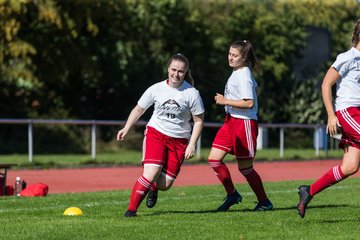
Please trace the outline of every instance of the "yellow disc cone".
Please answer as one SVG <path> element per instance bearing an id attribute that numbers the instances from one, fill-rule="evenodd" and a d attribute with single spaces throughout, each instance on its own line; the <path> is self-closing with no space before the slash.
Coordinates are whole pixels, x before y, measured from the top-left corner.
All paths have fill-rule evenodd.
<path id="1" fill-rule="evenodd" d="M 67 208 L 64 212 L 63 215 L 68 216 L 78 216 L 83 215 L 83 212 L 80 208 L 76 207 L 71 207 Z"/>

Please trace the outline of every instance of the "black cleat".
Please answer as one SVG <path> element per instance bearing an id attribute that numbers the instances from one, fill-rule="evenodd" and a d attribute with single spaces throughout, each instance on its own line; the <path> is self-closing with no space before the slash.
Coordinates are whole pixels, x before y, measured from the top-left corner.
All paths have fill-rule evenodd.
<path id="1" fill-rule="evenodd" d="M 136 217 L 137 216 L 136 211 L 129 210 L 124 213 L 124 217 Z"/>
<path id="2" fill-rule="evenodd" d="M 242 201 L 242 197 L 236 190 L 231 194 L 226 196 L 225 201 L 222 205 L 218 207 L 217 211 L 227 211 L 232 205 L 237 204 Z"/>
<path id="3" fill-rule="evenodd" d="M 157 201 L 158 194 L 158 190 L 153 191 L 151 190 L 150 190 L 147 196 L 146 203 L 147 208 L 151 208 L 155 206 Z"/>
<path id="4" fill-rule="evenodd" d="M 303 185 L 298 188 L 299 192 L 298 191 L 299 197 L 299 203 L 297 207 L 298 208 L 298 212 L 301 218 L 304 218 L 306 210 L 306 208 L 309 202 L 311 201 L 312 197 L 310 194 L 310 186 L 306 185 Z"/>
<path id="5" fill-rule="evenodd" d="M 268 199 L 262 202 L 259 202 L 254 209 L 254 211 L 268 211 L 273 209 L 273 206 L 270 200 Z"/>

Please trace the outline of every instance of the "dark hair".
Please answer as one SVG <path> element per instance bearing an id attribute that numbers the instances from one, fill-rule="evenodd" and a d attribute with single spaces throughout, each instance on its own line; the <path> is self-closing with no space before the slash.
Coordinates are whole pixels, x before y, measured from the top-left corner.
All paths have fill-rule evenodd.
<path id="1" fill-rule="evenodd" d="M 183 79 L 186 79 L 191 82 L 190 83 L 193 87 L 194 85 L 194 80 L 191 74 L 189 66 L 189 62 L 186 56 L 180 53 L 177 53 L 170 58 L 168 62 L 168 67 L 169 67 L 173 60 L 181 61 L 181 62 L 185 63 L 186 67 L 185 68 L 186 73 L 185 74 L 185 78 Z"/>
<path id="2" fill-rule="evenodd" d="M 241 56 L 245 59 L 245 63 L 251 68 L 258 72 L 260 71 L 260 65 L 259 61 L 256 56 L 252 46 L 251 42 L 247 40 L 237 40 L 230 45 L 230 47 L 239 49 L 240 51 Z"/>
<path id="3" fill-rule="evenodd" d="M 360 29 L 360 19 L 358 19 L 354 26 L 353 32 L 352 35 L 351 42 L 353 47 L 356 47 L 359 41 Z"/>

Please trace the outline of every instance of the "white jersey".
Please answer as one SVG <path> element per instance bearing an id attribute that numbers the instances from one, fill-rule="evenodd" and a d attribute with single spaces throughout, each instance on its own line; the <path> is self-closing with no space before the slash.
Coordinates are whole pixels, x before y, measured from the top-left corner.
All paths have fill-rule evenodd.
<path id="1" fill-rule="evenodd" d="M 167 83 L 167 79 L 153 85 L 147 89 L 138 101 L 138 105 L 143 108 L 146 109 L 154 104 L 154 110 L 151 118 L 147 124 L 165 135 L 176 138 L 190 138 L 192 129 L 190 121 L 192 119 L 192 115 L 198 115 L 205 112 L 202 100 L 197 89 L 184 80 L 183 84 L 177 88 L 170 87 Z"/>
<path id="2" fill-rule="evenodd" d="M 247 67 L 246 67 L 233 71 L 227 82 L 225 88 L 224 97 L 227 99 L 237 100 L 246 99 L 253 99 L 254 103 L 253 108 L 249 109 L 245 109 L 229 106 L 225 106 L 225 111 L 231 115 L 232 117 L 244 119 L 250 119 L 257 120 L 258 103 L 257 99 L 256 90 L 257 84 L 251 73 L 250 69 Z"/>
<path id="3" fill-rule="evenodd" d="M 335 109 L 336 111 L 344 109 L 350 107 L 360 107 L 360 51 L 354 48 L 352 48 L 345 52 L 338 55 L 336 61 L 332 65 L 340 75 L 341 77 L 337 80 L 336 85 L 336 90 Z"/>

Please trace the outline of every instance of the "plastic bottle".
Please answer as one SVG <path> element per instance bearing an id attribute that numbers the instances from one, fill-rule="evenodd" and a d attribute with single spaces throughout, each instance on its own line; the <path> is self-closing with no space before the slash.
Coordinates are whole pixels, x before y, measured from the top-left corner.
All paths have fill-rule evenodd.
<path id="1" fill-rule="evenodd" d="M 16 177 L 15 185 L 14 188 L 14 192 L 15 196 L 19 196 L 18 197 L 20 196 L 20 192 L 22 191 L 22 182 L 20 178 L 21 177 Z"/>

